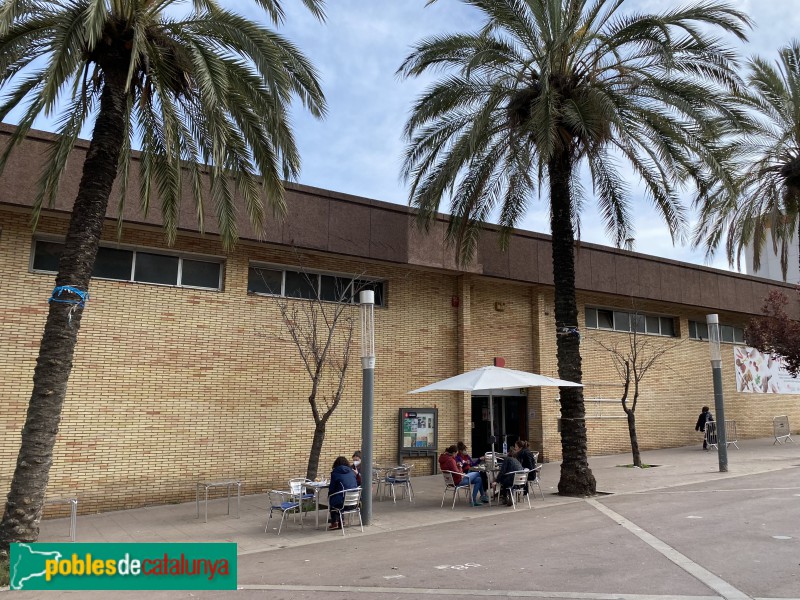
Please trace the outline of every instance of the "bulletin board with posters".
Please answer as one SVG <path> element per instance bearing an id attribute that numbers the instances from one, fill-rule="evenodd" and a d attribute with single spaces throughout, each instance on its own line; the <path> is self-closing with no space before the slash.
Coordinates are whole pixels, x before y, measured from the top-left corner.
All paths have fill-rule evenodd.
<path id="1" fill-rule="evenodd" d="M 434 464 L 434 474 L 437 470 L 438 446 L 438 408 L 400 408 L 399 413 L 398 458 L 398 463 L 402 463 L 403 457 L 432 457 Z"/>

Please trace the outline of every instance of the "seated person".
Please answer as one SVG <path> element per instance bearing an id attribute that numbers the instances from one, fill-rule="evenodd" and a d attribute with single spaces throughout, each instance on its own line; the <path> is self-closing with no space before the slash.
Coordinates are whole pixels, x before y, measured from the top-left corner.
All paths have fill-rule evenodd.
<path id="1" fill-rule="evenodd" d="M 328 492 L 329 499 L 328 501 L 329 507 L 339 509 L 343 507 L 344 503 L 344 494 L 339 492 L 346 490 L 359 488 L 355 473 L 346 457 L 340 456 L 335 460 L 331 474 Z M 329 530 L 334 530 L 341 529 L 341 524 L 336 513 L 330 510 L 329 517 Z"/>
<path id="2" fill-rule="evenodd" d="M 481 502 L 489 503 L 489 499 L 483 486 L 479 473 L 474 472 L 463 474 L 456 461 L 455 456 L 457 453 L 457 445 L 451 445 L 445 449 L 445 451 L 439 458 L 440 470 L 453 472 L 453 480 L 456 486 L 465 485 L 467 479 L 472 485 L 472 506 L 482 506 Z M 480 494 L 481 503 L 477 500 Z"/>
<path id="3" fill-rule="evenodd" d="M 477 459 L 472 459 L 468 453 L 465 443 L 462 441 L 457 442 L 457 449 L 458 451 L 455 457 L 456 462 L 460 468 L 464 473 L 468 473 L 471 467 L 475 466 L 484 460 L 482 457 Z M 479 472 L 484 490 L 488 490 L 488 480 L 486 472 Z"/>
<path id="4" fill-rule="evenodd" d="M 361 486 L 362 479 L 361 478 L 361 472 L 360 468 L 362 456 L 361 450 L 358 450 L 353 453 L 351 466 L 356 475 L 357 481 L 359 486 Z"/>
<path id="5" fill-rule="evenodd" d="M 535 480 L 537 473 L 533 470 L 537 467 L 536 458 L 530 449 L 529 442 L 522 440 L 518 440 L 515 444 L 512 453 L 520 463 L 522 467 L 531 471 L 528 477 L 529 480 Z M 528 495 L 528 490 L 526 487 L 524 494 Z"/>
<path id="6" fill-rule="evenodd" d="M 509 506 L 513 505 L 509 491 L 513 483 L 514 476 L 512 472 L 524 470 L 521 464 L 513 455 L 509 455 L 501 464 L 499 472 L 497 476 L 497 480 L 500 484 L 500 503 Z"/>

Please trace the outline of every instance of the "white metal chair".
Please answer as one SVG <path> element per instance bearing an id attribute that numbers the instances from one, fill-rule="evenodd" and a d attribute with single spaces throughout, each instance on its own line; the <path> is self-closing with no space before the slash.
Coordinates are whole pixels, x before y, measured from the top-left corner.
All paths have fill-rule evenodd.
<path id="1" fill-rule="evenodd" d="M 544 500 L 544 495 L 540 483 L 540 476 L 542 465 L 537 465 L 535 469 L 531 470 L 528 477 L 528 488 L 529 494 L 534 494 L 533 485 L 537 486 L 542 497 L 542 500 Z M 531 479 L 531 474 L 533 476 Z"/>
<path id="2" fill-rule="evenodd" d="M 345 535 L 344 530 L 344 515 L 349 515 L 357 514 L 362 532 L 363 532 L 363 523 L 360 510 L 361 487 L 339 491 L 329 496 L 329 506 L 331 498 L 340 495 L 344 495 L 344 504 L 340 507 L 335 507 L 331 506 L 329 509 L 332 513 L 336 513 L 343 535 Z"/>
<path id="3" fill-rule="evenodd" d="M 486 471 L 488 484 L 489 484 L 490 489 L 496 481 L 496 475 L 502 460 L 499 454 L 490 452 L 486 452 L 484 456 L 484 463 Z"/>
<path id="4" fill-rule="evenodd" d="M 513 482 L 509 491 L 512 502 L 512 506 L 516 511 L 516 505 L 520 498 L 525 497 L 529 505 L 529 509 L 531 509 L 530 495 L 523 494 L 528 490 L 528 476 L 530 470 L 526 469 L 522 471 L 515 471 L 508 473 L 514 475 Z"/>
<path id="5" fill-rule="evenodd" d="M 290 493 L 295 495 L 303 500 L 312 499 L 314 498 L 314 494 L 310 493 L 304 493 L 304 484 L 309 483 L 314 483 L 310 480 L 305 478 L 290 478 L 288 484 L 289 482 L 289 489 Z"/>
<path id="6" fill-rule="evenodd" d="M 407 496 L 409 501 L 413 502 L 413 492 L 410 480 L 410 469 L 405 466 L 400 466 L 389 470 L 383 480 L 383 489 L 385 494 L 387 486 L 391 488 L 393 500 L 396 504 L 396 496 L 395 487 L 399 486 Z"/>
<path id="7" fill-rule="evenodd" d="M 287 514 L 291 514 L 295 515 L 300 513 L 300 502 L 297 495 L 284 491 L 272 490 L 268 493 L 270 506 L 268 521 L 265 527 L 265 533 L 267 532 L 273 512 L 280 511 L 282 515 L 277 535 L 280 535 L 282 525 Z M 302 526 L 302 517 L 301 519 L 301 528 Z"/>
<path id="8" fill-rule="evenodd" d="M 441 470 L 446 484 L 443 494 L 440 508 L 443 507 L 445 497 L 449 490 L 453 492 L 453 503 L 451 509 L 454 509 L 458 493 L 461 491 L 465 491 L 465 499 L 471 506 L 472 500 L 472 484 L 469 478 L 462 477 L 460 484 L 455 484 L 454 475 L 462 475 L 462 474 L 446 470 Z"/>

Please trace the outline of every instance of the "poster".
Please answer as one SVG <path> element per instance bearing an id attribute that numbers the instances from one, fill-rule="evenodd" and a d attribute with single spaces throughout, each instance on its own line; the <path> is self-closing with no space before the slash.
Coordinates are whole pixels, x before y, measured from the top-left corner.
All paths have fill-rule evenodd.
<path id="1" fill-rule="evenodd" d="M 435 420 L 433 412 L 413 411 L 403 412 L 403 448 L 431 448 L 435 446 Z"/>
<path id="2" fill-rule="evenodd" d="M 800 380 L 793 377 L 784 369 L 781 361 L 750 347 L 740 346 L 734 346 L 734 359 L 737 391 L 748 393 L 793 394 L 800 394 Z"/>

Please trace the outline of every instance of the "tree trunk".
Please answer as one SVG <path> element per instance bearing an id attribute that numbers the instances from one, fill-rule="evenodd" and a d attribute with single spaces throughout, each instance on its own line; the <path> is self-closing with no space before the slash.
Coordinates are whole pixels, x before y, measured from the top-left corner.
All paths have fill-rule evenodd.
<path id="1" fill-rule="evenodd" d="M 574 238 L 571 215 L 571 198 L 570 181 L 572 170 L 572 158 L 568 149 L 558 151 L 548 164 L 550 184 L 552 249 L 555 296 L 555 316 L 557 332 L 557 351 L 559 378 L 579 383 L 582 381 L 580 343 L 575 285 Z M 583 389 L 578 387 L 560 387 L 562 458 L 561 473 L 558 489 L 561 496 L 587 496 L 596 493 L 596 481 L 589 467 L 587 457 L 587 440 Z"/>
<path id="2" fill-rule="evenodd" d="M 318 476 L 319 461 L 324 441 L 326 430 L 326 421 L 322 420 L 316 424 L 313 437 L 312 445 L 307 468 L 306 479 L 313 480 Z"/>
<path id="3" fill-rule="evenodd" d="M 635 415 L 634 410 L 626 409 L 627 418 L 629 435 L 630 439 L 633 462 L 634 466 L 641 468 L 642 465 L 641 460 L 635 421 Z"/>
<path id="4" fill-rule="evenodd" d="M 11 542 L 35 542 L 39 534 L 39 526 L 60 419 L 83 310 L 78 304 L 51 302 L 33 378 L 33 388 L 21 438 L 21 445 L 0 528 L 0 556 L 7 555 Z M 56 286 L 69 286 L 87 292 L 102 232 L 108 201 L 116 175 L 124 136 L 125 96 L 123 81 L 112 81 L 107 77 L 101 97 L 100 109 L 84 165 L 78 193 L 74 205 L 56 280 Z M 66 292 L 60 298 L 75 300 L 77 295 Z"/>

